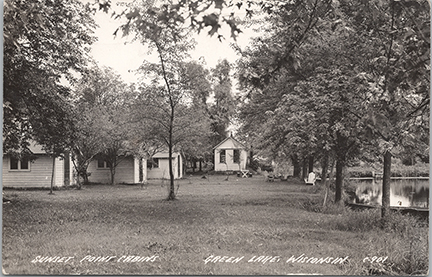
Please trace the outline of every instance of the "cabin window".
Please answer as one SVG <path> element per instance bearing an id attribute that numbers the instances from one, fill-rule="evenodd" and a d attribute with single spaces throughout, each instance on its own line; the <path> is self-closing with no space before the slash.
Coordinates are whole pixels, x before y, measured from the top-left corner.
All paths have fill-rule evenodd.
<path id="1" fill-rule="evenodd" d="M 30 169 L 30 163 L 29 159 L 24 158 L 20 160 L 13 157 L 11 157 L 10 160 L 10 170 L 25 171 L 29 171 Z"/>
<path id="2" fill-rule="evenodd" d="M 220 163 L 226 163 L 226 150 L 220 150 Z"/>
<path id="3" fill-rule="evenodd" d="M 151 158 L 153 159 L 149 159 L 147 162 L 147 168 L 150 169 L 155 168 L 159 168 L 159 159 L 157 158 Z"/>
<path id="4" fill-rule="evenodd" d="M 19 160 L 14 158 L 11 158 L 10 161 L 10 169 L 13 170 L 18 170 L 19 168 Z"/>
<path id="5" fill-rule="evenodd" d="M 30 161 L 27 159 L 21 159 L 20 164 L 20 169 L 23 170 L 29 170 L 30 168 Z"/>
<path id="6" fill-rule="evenodd" d="M 234 149 L 233 152 L 233 162 L 236 163 L 240 163 L 240 150 L 238 149 Z"/>
<path id="7" fill-rule="evenodd" d="M 97 162 L 97 168 L 101 169 L 108 168 L 109 168 L 109 166 L 108 162 L 107 162 L 103 159 L 98 159 Z"/>

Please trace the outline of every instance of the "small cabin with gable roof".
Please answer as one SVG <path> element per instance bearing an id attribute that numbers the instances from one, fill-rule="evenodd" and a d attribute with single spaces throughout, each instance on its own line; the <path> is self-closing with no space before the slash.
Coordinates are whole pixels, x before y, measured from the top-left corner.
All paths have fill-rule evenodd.
<path id="1" fill-rule="evenodd" d="M 235 139 L 231 136 L 225 139 L 213 148 L 214 152 L 214 171 L 236 171 L 245 170 L 247 165 L 248 153 L 246 147 L 241 143 Z"/>

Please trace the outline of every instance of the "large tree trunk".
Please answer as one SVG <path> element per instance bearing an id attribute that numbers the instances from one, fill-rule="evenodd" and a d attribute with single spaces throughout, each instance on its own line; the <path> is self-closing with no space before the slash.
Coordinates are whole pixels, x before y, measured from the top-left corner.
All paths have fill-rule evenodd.
<path id="1" fill-rule="evenodd" d="M 72 160 L 74 168 L 76 172 L 76 179 L 78 188 L 76 189 L 81 189 L 82 185 L 80 179 L 81 174 L 81 170 L 78 164 L 77 164 L 78 162 L 75 157 L 76 156 L 72 156 Z"/>
<path id="2" fill-rule="evenodd" d="M 310 155 L 308 161 L 308 173 L 312 172 L 314 167 L 314 159 L 313 155 Z"/>
<path id="3" fill-rule="evenodd" d="M 139 156 L 139 166 L 138 164 L 139 170 L 139 182 L 142 183 L 144 182 L 144 177 L 143 166 L 143 162 L 142 157 Z"/>
<path id="4" fill-rule="evenodd" d="M 308 175 L 308 159 L 306 158 L 303 159 L 302 168 L 302 180 L 306 179 Z"/>
<path id="5" fill-rule="evenodd" d="M 325 153 L 323 158 L 321 162 L 322 169 L 321 176 L 321 186 L 322 184 L 325 188 L 325 191 L 323 203 L 323 208 L 326 204 L 326 202 L 328 194 L 328 188 L 327 173 L 328 169 L 329 161 L 328 153 Z"/>
<path id="6" fill-rule="evenodd" d="M 292 155 L 291 158 L 293 166 L 293 176 L 299 178 L 300 178 L 301 172 L 301 168 L 300 163 L 298 159 L 297 155 Z"/>
<path id="7" fill-rule="evenodd" d="M 196 162 L 195 158 L 191 158 L 192 171 L 194 174 L 196 166 Z"/>
<path id="8" fill-rule="evenodd" d="M 249 167 L 250 167 L 251 163 L 252 165 L 253 159 L 253 154 L 254 156 L 252 145 L 250 148 L 249 157 L 249 161 L 247 161 L 246 166 Z"/>
<path id="9" fill-rule="evenodd" d="M 328 186 L 331 187 L 329 186 L 333 183 L 334 177 L 334 173 L 335 163 L 336 163 L 335 159 L 332 159 L 332 162 L 330 166 L 330 169 L 328 181 Z"/>
<path id="10" fill-rule="evenodd" d="M 82 171 L 78 171 L 77 176 L 78 174 L 77 181 L 77 188 L 79 191 L 82 187 L 82 183 L 85 183 L 85 178 Z M 83 182 L 81 182 L 81 177 L 83 178 Z"/>
<path id="11" fill-rule="evenodd" d="M 86 161 L 82 166 L 80 170 L 79 176 L 80 175 L 83 179 L 83 183 L 78 182 L 78 188 L 79 189 L 81 189 L 82 185 L 82 184 L 87 185 L 89 182 L 89 175 L 87 169 L 88 171 L 89 162 Z M 78 181 L 79 181 L 80 178 L 78 176 Z"/>
<path id="12" fill-rule="evenodd" d="M 383 227 L 385 227 L 390 213 L 390 193 L 391 171 L 391 155 L 390 151 L 386 151 L 384 154 L 384 164 L 383 173 L 382 194 L 382 206 L 381 211 L 382 223 Z"/>
<path id="13" fill-rule="evenodd" d="M 327 183 L 327 175 L 329 164 L 329 157 L 327 153 L 323 156 L 321 167 L 322 165 L 321 179 L 324 185 L 325 184 Z"/>
<path id="14" fill-rule="evenodd" d="M 335 203 L 339 203 L 342 199 L 343 185 L 343 170 L 345 162 L 343 158 L 338 157 L 336 163 L 336 175 L 335 190 L 336 188 L 335 197 Z"/>

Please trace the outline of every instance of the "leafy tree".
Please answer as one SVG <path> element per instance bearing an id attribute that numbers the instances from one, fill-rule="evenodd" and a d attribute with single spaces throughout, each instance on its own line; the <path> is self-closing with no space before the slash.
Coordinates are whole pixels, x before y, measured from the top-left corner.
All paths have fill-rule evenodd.
<path id="1" fill-rule="evenodd" d="M 73 113 L 71 104 L 63 98 L 50 96 L 48 99 L 44 99 L 45 104 L 39 107 L 45 111 L 33 115 L 33 120 L 30 128 L 33 138 L 52 158 L 52 169 L 50 190 L 50 194 L 53 194 L 53 190 L 55 173 L 55 162 L 56 158 L 68 159 L 71 148 L 73 132 L 74 131 L 73 124 Z M 39 103 L 42 104 L 42 99 L 39 99 Z"/>
<path id="2" fill-rule="evenodd" d="M 87 169 L 90 162 L 96 157 L 104 159 L 110 169 L 111 179 L 111 184 L 115 184 L 115 172 L 117 166 L 131 149 L 126 149 L 126 143 L 130 137 L 133 130 L 129 121 L 129 113 L 128 108 L 131 104 L 134 88 L 128 86 L 122 81 L 120 76 L 114 72 L 111 68 L 93 66 L 92 68 L 88 69 L 76 86 L 75 100 L 76 112 L 75 118 L 74 151 L 74 165 L 78 173 L 84 180 L 84 182 L 88 182 L 88 178 Z"/>
<path id="3" fill-rule="evenodd" d="M 197 109 L 192 105 L 175 101 L 173 108 L 175 112 L 171 119 L 172 112 L 172 108 L 164 86 L 150 86 L 140 87 L 141 93 L 138 97 L 132 110 L 134 111 L 133 121 L 142 125 L 138 128 L 143 130 L 139 141 L 150 141 L 163 143 L 164 147 L 157 149 L 164 150 L 168 149 L 170 156 L 175 151 L 186 151 L 193 154 L 195 149 L 192 144 L 196 143 L 196 147 L 200 146 L 202 142 L 202 137 L 208 137 L 209 126 L 203 110 Z M 174 190 L 174 176 L 172 163 L 170 169 L 170 191 L 167 199 L 172 201 L 175 197 Z M 185 93 L 182 97 L 183 101 L 187 99 L 187 91 L 178 89 L 176 92 Z M 171 158 L 169 163 L 173 162 Z"/>
<path id="4" fill-rule="evenodd" d="M 102 152 L 102 156 L 108 163 L 111 175 L 111 183 L 115 184 L 115 174 L 116 168 L 121 161 L 128 156 L 136 154 L 139 149 L 136 149 L 133 144 L 130 143 L 130 140 L 133 135 L 134 124 L 130 120 L 132 114 L 131 109 L 134 100 L 130 98 L 133 94 L 130 87 L 126 86 L 123 82 L 119 84 L 122 86 L 119 97 L 122 101 L 117 102 L 107 110 L 108 113 L 103 121 L 105 122 L 102 135 L 104 151 Z"/>
<path id="5" fill-rule="evenodd" d="M 89 50 L 88 46 L 95 40 L 92 36 L 92 31 L 95 26 L 94 22 L 90 15 L 79 1 L 72 0 L 62 1 L 44 1 L 27 3 L 22 1 L 14 0 L 5 2 L 4 9 L 4 38 L 3 107 L 4 122 L 3 127 L 3 148 L 6 153 L 28 152 L 29 141 L 33 139 L 45 144 L 46 148 L 50 148 L 51 153 L 57 153 L 58 144 L 50 140 L 49 135 L 59 143 L 62 133 L 62 121 L 67 112 L 63 112 L 63 107 L 67 106 L 68 88 L 60 84 L 60 78 L 65 77 L 69 82 L 73 80 L 73 71 L 82 71 L 86 64 L 87 54 Z"/>
<path id="6" fill-rule="evenodd" d="M 142 1 L 139 5 L 131 4 L 127 6 L 133 6 L 132 10 L 129 8 L 118 14 L 113 13 L 117 18 L 121 17 L 125 17 L 130 23 L 138 25 L 147 24 L 143 18 L 153 17 L 153 24 L 173 30 L 180 26 L 194 32 L 199 33 L 205 29 L 210 36 L 215 36 L 220 40 L 225 39 L 219 32 L 222 24 L 230 28 L 232 38 L 236 39 L 241 30 L 239 28 L 239 21 L 235 16 L 235 12 L 239 10 L 245 11 L 248 16 L 252 16 L 254 8 L 262 6 L 272 6 L 272 1 L 248 1 L 244 6 L 242 1 L 210 0 L 175 0 L 173 1 L 162 1 L 158 2 L 152 1 Z M 96 0 L 93 5 L 93 10 L 98 9 L 108 13 L 111 6 L 111 0 Z M 130 24 L 124 25 L 123 31 L 129 31 Z M 281 4 L 284 1 L 276 1 Z M 221 13 L 224 9 L 225 13 Z"/>
<path id="7" fill-rule="evenodd" d="M 32 140 L 37 142 L 53 157 L 53 171 L 51 181 L 51 195 L 53 190 L 55 158 L 61 156 L 70 149 L 70 136 L 73 129 L 71 108 L 68 102 L 69 89 L 59 83 L 62 76 L 68 80 L 73 81 L 72 71 L 81 71 L 86 64 L 88 46 L 95 40 L 92 36 L 92 31 L 95 26 L 94 22 L 90 15 L 85 12 L 85 8 L 80 2 L 72 0 L 59 2 L 45 1 L 28 3 L 16 0 L 11 0 L 4 4 L 4 61 L 3 84 L 3 149 L 5 153 L 13 155 L 30 155 L 29 144 Z"/>
<path id="8" fill-rule="evenodd" d="M 213 81 L 214 102 L 209 104 L 209 115 L 212 122 L 211 124 L 213 135 L 210 139 L 212 145 L 214 146 L 227 137 L 227 129 L 236 113 L 236 101 L 232 94 L 232 85 L 230 73 L 231 69 L 230 63 L 225 59 L 219 61 L 215 68 L 211 69 Z"/>
<path id="9" fill-rule="evenodd" d="M 101 137 L 99 136 L 100 126 L 96 124 L 98 122 L 94 119 L 101 117 L 100 112 L 97 107 L 91 107 L 82 105 L 78 105 L 75 110 L 74 134 L 73 135 L 72 159 L 73 165 L 77 173 L 77 180 L 78 188 L 80 189 L 82 184 L 80 177 L 83 179 L 83 183 L 87 185 L 89 175 L 87 171 L 89 164 L 93 161 L 97 154 L 101 152 Z"/>
<path id="10" fill-rule="evenodd" d="M 242 122 L 242 132 L 249 135 L 249 139 L 256 149 L 267 149 L 274 158 L 281 155 L 285 157 L 289 156 L 293 161 L 295 177 L 299 175 L 299 168 L 301 156 L 310 156 L 312 150 L 307 140 L 312 139 L 311 128 L 291 137 L 291 146 L 283 151 L 283 144 L 287 145 L 289 140 L 285 138 L 289 131 L 289 126 L 277 126 L 280 122 L 275 114 L 276 111 L 286 95 L 293 91 L 298 81 L 305 79 L 306 70 L 301 71 L 300 64 L 301 57 L 299 50 L 311 34 L 315 35 L 314 31 L 322 18 L 332 9 L 331 1 L 300 1 L 292 3 L 284 3 L 278 2 L 268 3 L 262 7 L 268 16 L 260 23 L 264 25 L 261 29 L 262 36 L 253 40 L 250 46 L 241 52 L 243 56 L 238 63 L 238 76 L 242 90 L 246 92 L 240 111 L 240 118 Z M 301 103 L 293 103 L 297 106 Z"/>
<path id="11" fill-rule="evenodd" d="M 185 28 L 183 28 L 181 18 L 175 17 L 174 7 L 168 5 L 156 6 L 149 6 L 144 5 L 133 7 L 126 15 L 129 19 L 127 23 L 120 28 L 125 35 L 133 31 L 137 40 L 146 45 L 158 55 L 158 63 L 144 62 L 140 69 L 144 76 L 151 80 L 151 85 L 143 85 L 138 103 L 134 111 L 141 111 L 137 116 L 145 122 L 150 120 L 149 126 L 153 126 L 146 136 L 156 140 L 163 141 L 168 149 L 170 185 L 168 200 L 175 200 L 174 175 L 172 161 L 173 151 L 192 136 L 202 136 L 205 128 L 201 128 L 206 121 L 200 110 L 195 109 L 190 101 L 193 88 L 189 79 L 191 76 L 184 77 L 181 73 L 187 72 L 187 63 L 183 62 L 188 58 L 188 52 L 195 46 L 189 38 Z M 166 15 L 166 20 L 162 21 L 158 20 Z"/>
<path id="12" fill-rule="evenodd" d="M 311 113 L 312 117 L 309 123 L 303 125 L 311 129 L 309 136 L 313 138 L 314 143 L 311 147 L 315 153 L 321 152 L 325 155 L 333 154 L 336 161 L 336 190 L 335 201 L 338 202 L 342 200 L 343 183 L 343 170 L 348 161 L 358 154 L 358 150 L 361 144 L 362 128 L 363 124 L 359 118 L 362 112 L 359 108 L 359 96 L 357 86 L 358 82 L 348 69 L 343 68 L 341 63 L 340 69 L 317 72 L 305 81 L 300 83 L 296 90 L 297 97 L 308 99 L 309 105 L 301 105 L 306 101 L 300 101 L 300 110 L 305 109 Z M 326 172 L 322 172 L 326 176 Z"/>
<path id="13" fill-rule="evenodd" d="M 202 114 L 206 119 L 204 120 L 205 124 L 201 127 L 205 128 L 205 126 L 208 122 L 209 113 L 208 100 L 213 90 L 210 81 L 210 72 L 206 69 L 205 69 L 203 64 L 193 61 L 183 64 L 185 65 L 179 69 L 181 69 L 179 82 L 183 84 L 183 89 L 188 92 L 189 97 L 191 97 L 191 106 Z M 204 131 L 200 129 L 203 132 L 201 136 L 189 136 L 189 140 L 182 141 L 182 151 L 185 156 L 186 160 L 191 162 L 195 167 L 196 161 L 200 161 L 200 171 L 201 169 L 201 163 L 211 157 L 212 146 L 209 135 L 208 137 L 209 130 Z"/>
<path id="14" fill-rule="evenodd" d="M 355 34 L 363 43 L 358 46 L 368 46 L 367 55 L 363 61 L 360 76 L 365 80 L 362 88 L 367 96 L 367 107 L 368 114 L 366 121 L 370 130 L 376 138 L 379 146 L 378 151 L 382 153 L 384 162 L 383 173 L 383 188 L 382 211 L 383 224 L 385 222 L 390 211 L 390 190 L 391 158 L 399 147 L 411 147 L 417 143 L 420 149 L 425 149 L 424 138 L 428 132 L 430 92 L 430 72 L 429 68 L 430 58 L 430 16 L 429 3 L 425 1 L 372 1 L 365 3 L 353 3 L 349 1 L 341 1 L 341 9 L 350 19 L 349 23 Z"/>

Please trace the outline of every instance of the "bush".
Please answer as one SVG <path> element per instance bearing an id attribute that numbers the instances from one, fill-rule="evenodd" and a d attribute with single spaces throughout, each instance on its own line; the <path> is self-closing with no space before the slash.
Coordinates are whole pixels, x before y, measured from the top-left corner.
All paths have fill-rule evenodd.
<path id="1" fill-rule="evenodd" d="M 364 232 L 370 231 L 375 229 L 380 226 L 380 214 L 378 209 L 372 209 L 360 211 L 353 211 L 347 208 L 343 216 L 336 218 L 332 224 L 334 229 L 343 231 Z"/>
<path id="2" fill-rule="evenodd" d="M 343 203 L 342 202 L 338 203 L 335 203 L 331 201 L 329 202 L 327 202 L 325 206 L 321 209 L 321 212 L 325 214 L 342 215 L 346 214 L 350 211 L 348 207 Z"/>
<path id="3" fill-rule="evenodd" d="M 363 263 L 360 271 L 366 275 L 420 275 L 428 273 L 428 223 L 420 220 L 412 216 L 402 214 L 398 212 L 391 213 L 388 219 L 388 223 L 384 229 L 380 228 L 381 224 L 380 209 L 371 209 L 363 211 L 348 211 L 343 215 L 332 220 L 328 223 L 335 229 L 345 231 L 362 232 L 365 238 L 365 242 L 362 251 L 366 255 L 374 254 L 374 255 L 383 257 L 388 256 L 388 262 L 382 263 Z M 389 239 L 383 239 L 383 237 L 389 237 L 385 233 L 392 234 Z"/>
<path id="4" fill-rule="evenodd" d="M 303 209 L 307 211 L 314 212 L 321 212 L 322 210 L 322 201 L 320 197 L 316 197 L 312 198 L 307 198 L 300 201 L 299 204 L 301 207 Z"/>
<path id="5" fill-rule="evenodd" d="M 394 255 L 392 267 L 393 270 L 404 274 L 414 275 L 415 274 L 426 274 L 428 271 L 428 263 L 429 265 L 428 256 L 429 253 L 428 248 L 428 222 L 420 220 L 412 216 L 407 215 L 403 215 L 399 212 L 395 212 L 390 215 L 386 229 L 387 232 L 395 233 L 401 240 L 400 245 L 395 245 L 399 250 Z"/>
<path id="6" fill-rule="evenodd" d="M 412 231 L 417 228 L 422 228 L 427 227 L 428 224 L 427 221 L 420 220 L 417 218 L 413 216 L 407 215 L 405 215 L 398 211 L 395 212 L 391 212 L 386 224 L 385 229 L 388 232 L 393 232 L 403 237 L 408 236 L 409 236 Z"/>
<path id="7" fill-rule="evenodd" d="M 404 165 L 401 163 L 393 163 L 392 168 L 391 177 L 429 177 L 429 164 L 425 163 L 418 163 L 414 165 L 408 166 Z M 371 166 L 357 166 L 348 168 L 349 176 L 353 178 L 366 177 L 374 177 L 372 173 L 382 173 L 382 165 L 377 165 L 373 167 Z"/>
<path id="8" fill-rule="evenodd" d="M 428 177 L 429 175 L 429 164 L 422 163 L 418 163 L 414 165 L 408 166 L 401 164 L 397 163 L 392 165 L 392 177 Z"/>

